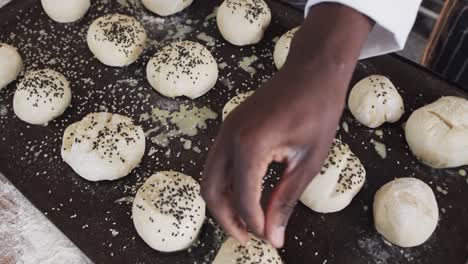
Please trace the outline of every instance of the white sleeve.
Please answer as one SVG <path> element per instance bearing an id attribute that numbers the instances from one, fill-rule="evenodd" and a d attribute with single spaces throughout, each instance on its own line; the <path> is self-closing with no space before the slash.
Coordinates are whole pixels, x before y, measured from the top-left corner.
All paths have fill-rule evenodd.
<path id="1" fill-rule="evenodd" d="M 361 52 L 360 58 L 362 59 L 396 51 L 403 49 L 409 34 L 413 26 L 420 5 L 422 0 L 308 0 L 306 7 L 306 16 L 311 7 L 320 3 L 327 2 L 339 3 L 350 7 L 374 20 L 375 24 Z"/>

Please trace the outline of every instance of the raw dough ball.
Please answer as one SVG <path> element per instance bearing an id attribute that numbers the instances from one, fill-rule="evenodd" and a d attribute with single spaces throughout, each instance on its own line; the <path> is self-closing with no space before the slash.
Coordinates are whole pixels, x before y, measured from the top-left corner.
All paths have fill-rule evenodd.
<path id="1" fill-rule="evenodd" d="M 188 41 L 176 41 L 158 51 L 150 61 L 147 66 L 147 78 L 151 86 L 160 93 L 165 96 L 169 97 L 186 96 L 193 99 L 201 96 L 213 88 L 216 83 L 218 76 L 218 69 L 216 61 L 208 49 L 196 42 Z"/>
<path id="2" fill-rule="evenodd" d="M 7 44 L 0 43 L 0 90 L 16 79 L 22 68 L 23 64 L 22 59 L 18 52 L 16 48 Z"/>
<path id="3" fill-rule="evenodd" d="M 182 250 L 189 247 L 194 243 L 203 224 L 205 217 L 205 203 L 200 194 L 200 185 L 191 177 L 178 172 L 170 171 L 164 171 L 157 173 L 149 178 L 138 191 L 134 200 L 132 211 L 133 221 L 136 229 L 141 238 L 152 248 L 164 252 L 172 252 Z"/>
<path id="4" fill-rule="evenodd" d="M 381 125 L 385 122 L 389 122 L 392 123 L 398 121 L 404 113 L 404 107 L 402 98 L 395 87 L 388 78 L 378 75 L 371 75 L 358 82 L 352 89 L 348 100 L 348 104 L 351 112 L 356 119 L 362 124 L 373 129 Z"/>
<path id="5" fill-rule="evenodd" d="M 238 106 L 255 92 L 253 91 L 249 91 L 247 92 L 238 94 L 238 95 L 229 100 L 223 108 L 222 117 L 223 122 L 229 114 Z"/>
<path id="6" fill-rule="evenodd" d="M 129 16 L 118 14 L 109 14 L 101 17 L 95 20 L 88 29 L 87 38 L 88 47 L 95 56 L 105 65 L 120 67 L 128 65 L 136 61 L 143 51 L 146 43 L 147 35 L 142 24 L 134 18 Z"/>
<path id="7" fill-rule="evenodd" d="M 300 198 L 301 202 L 314 211 L 322 213 L 330 213 L 340 211 L 350 204 L 355 195 L 359 192 L 365 181 L 366 172 L 360 161 L 350 149 L 348 145 L 336 138 L 330 150 L 330 151 L 327 159 L 320 172 L 309 184 Z"/>
<path id="8" fill-rule="evenodd" d="M 192 4 L 193 0 L 142 0 L 143 5 L 149 10 L 154 13 L 155 13 L 161 16 L 168 16 L 179 12 L 183 10 Z"/>
<path id="9" fill-rule="evenodd" d="M 269 244 L 257 238 L 252 235 L 248 235 L 251 237 L 245 246 L 244 246 L 231 237 L 226 240 L 222 245 L 217 254 L 212 264 L 226 264 L 231 263 L 254 264 L 282 264 L 282 261 L 276 249 Z"/>
<path id="10" fill-rule="evenodd" d="M 437 225 L 439 216 L 437 203 L 432 189 L 422 181 L 415 178 L 399 178 L 386 184 L 377 191 L 374 198 L 373 210 L 375 226 L 378 232 L 384 236 L 387 240 L 396 245 L 403 247 L 410 247 L 417 246 L 425 242 L 431 235 L 434 231 Z"/>
<path id="11" fill-rule="evenodd" d="M 443 97 L 433 103 L 420 108 L 412 113 L 407 122 L 405 128 L 405 136 L 412 152 L 424 163 L 435 168 L 450 168 L 464 165 L 468 165 L 468 100 L 458 97 L 448 96 L 450 97 Z"/>
<path id="12" fill-rule="evenodd" d="M 267 4 L 262 0 L 225 0 L 218 9 L 217 14 L 217 25 L 223 37 L 229 42 L 235 45 L 241 46 L 259 43 L 259 41 L 263 38 L 264 32 L 269 25 L 271 20 L 271 13 Z"/>
<path id="13" fill-rule="evenodd" d="M 284 34 L 282 35 L 278 41 L 275 46 L 274 53 L 274 62 L 277 68 L 277 69 L 281 69 L 285 62 L 289 53 L 291 43 L 294 36 L 299 27 L 297 27 L 288 31 Z"/>
<path id="14" fill-rule="evenodd" d="M 71 91 L 68 80 L 61 74 L 50 69 L 43 69 L 30 72 L 24 78 L 18 85 L 17 89 L 14 95 L 13 106 L 15 114 L 22 120 L 28 123 L 37 125 L 44 124 L 63 114 L 63 113 L 69 105 L 71 101 Z"/>
<path id="15" fill-rule="evenodd" d="M 144 154 L 145 148 L 145 136 L 143 130 L 140 126 L 135 126 L 130 118 L 122 115 L 101 112 L 88 114 L 84 119 L 71 125 L 65 130 L 63 138 L 61 155 L 64 161 L 70 165 L 77 174 L 90 181 L 115 180 L 123 177 L 129 174 L 140 162 Z"/>
<path id="16" fill-rule="evenodd" d="M 90 6 L 90 0 L 41 0 L 42 6 L 47 15 L 53 20 L 60 23 L 65 23 L 74 22 L 78 20 L 84 16 L 88 10 Z"/>

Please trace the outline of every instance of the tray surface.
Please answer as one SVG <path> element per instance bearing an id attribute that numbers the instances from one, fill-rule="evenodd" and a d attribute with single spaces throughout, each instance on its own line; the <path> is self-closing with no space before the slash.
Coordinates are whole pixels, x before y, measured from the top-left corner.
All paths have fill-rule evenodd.
<path id="1" fill-rule="evenodd" d="M 190 250 L 171 254 L 163 254 L 149 248 L 137 235 L 131 219 L 131 203 L 122 201 L 131 198 L 145 179 L 160 170 L 176 170 L 191 175 L 198 180 L 209 147 L 221 123 L 221 109 L 227 101 L 240 92 L 257 88 L 275 72 L 272 59 L 273 43 L 282 33 L 300 23 L 302 14 L 276 3 L 270 3 L 274 19 L 261 44 L 240 49 L 225 42 L 217 30 L 213 10 L 221 1 L 196 0 L 193 5 L 181 13 L 167 18 L 160 18 L 145 10 L 137 0 L 95 0 L 85 18 L 73 24 L 58 24 L 49 19 L 42 10 L 39 1 L 17 0 L 0 10 L 0 41 L 16 46 L 23 58 L 25 66 L 22 75 L 30 69 L 52 68 L 64 74 L 70 82 L 73 95 L 71 107 L 60 117 L 45 126 L 33 126 L 20 121 L 13 113 L 12 100 L 17 81 L 0 91 L 0 171 L 38 208 L 96 263 L 210 263 L 223 239 L 222 233 L 209 219 L 204 226 L 198 242 Z M 366 185 L 344 211 L 332 214 L 317 214 L 299 203 L 288 225 L 286 246 L 280 252 L 285 263 L 462 263 L 468 258 L 468 178 L 460 175 L 459 168 L 447 170 L 433 170 L 419 163 L 409 151 L 403 135 L 402 125 L 412 111 L 445 95 L 468 97 L 465 93 L 425 70 L 395 56 L 389 55 L 359 62 L 352 84 L 370 74 L 381 74 L 389 77 L 400 90 L 405 102 L 406 113 L 400 122 L 381 126 L 382 136 L 358 124 L 346 109 L 338 136 L 347 143 L 361 160 L 367 171 Z M 61 140 L 64 129 L 90 112 L 107 111 L 130 116 L 147 131 L 157 130 L 148 134 L 146 153 L 140 166 L 124 179 L 112 182 L 93 183 L 80 178 L 60 157 Z M 439 225 L 430 240 L 417 248 L 403 249 L 386 243 L 373 227 L 372 210 L 373 195 L 380 186 L 395 178 L 413 176 L 427 182 L 435 192 L 440 210 Z M 195 100 L 163 98 L 147 84 L 145 73 L 146 63 L 159 48 L 177 39 L 189 39 L 205 44 L 212 52 L 220 66 L 220 77 L 216 87 L 204 96 Z M 87 28 L 94 19 L 105 14 L 118 12 L 135 16 L 146 28 L 150 40 L 144 54 L 133 64 L 124 68 L 107 67 L 94 58 L 87 47 L 85 39 Z M 144 117 L 155 108 L 174 111 L 183 105 L 207 107 L 218 114 L 218 119 L 208 121 L 207 129 L 200 129 L 195 137 L 180 136 L 172 139 L 168 147 L 161 147 L 150 140 L 165 127 Z M 274 166 L 269 170 L 265 186 L 267 191 L 280 174 L 280 166 Z M 378 156 L 370 139 L 385 143 L 388 155 L 384 160 Z M 192 148 L 185 150 L 183 140 L 191 140 Z"/>

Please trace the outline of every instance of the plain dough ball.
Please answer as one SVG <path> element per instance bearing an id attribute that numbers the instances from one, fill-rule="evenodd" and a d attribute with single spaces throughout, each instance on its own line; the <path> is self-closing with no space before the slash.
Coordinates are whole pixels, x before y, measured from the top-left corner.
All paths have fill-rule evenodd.
<path id="1" fill-rule="evenodd" d="M 239 46 L 254 44 L 258 43 L 263 37 L 265 31 L 269 25 L 271 20 L 271 13 L 269 8 L 265 1 L 261 0 L 225 0 L 218 9 L 217 14 L 217 25 L 223 37 L 232 44 Z"/>
<path id="2" fill-rule="evenodd" d="M 231 237 L 226 240 L 222 245 L 217 254 L 212 264 L 227 264 L 231 263 L 254 264 L 281 264 L 283 263 L 276 249 L 268 243 L 264 241 L 249 234 L 249 239 L 246 245 L 241 245 L 238 241 Z"/>
<path id="3" fill-rule="evenodd" d="M 435 168 L 450 168 L 464 165 L 468 165 L 468 100 L 458 97 L 449 96 L 440 98 L 440 99 L 413 112 L 406 123 L 405 130 L 406 139 L 412 152 L 424 163 Z"/>
<path id="4" fill-rule="evenodd" d="M 23 64 L 22 59 L 18 52 L 16 48 L 7 44 L 0 43 L 0 90 L 16 79 L 22 68 Z"/>
<path id="5" fill-rule="evenodd" d="M 50 69 L 45 69 L 33 71 L 28 73 L 23 80 L 19 83 L 13 99 L 13 106 L 15 114 L 22 120 L 28 123 L 38 125 L 45 124 L 50 121 L 63 114 L 63 113 L 71 103 L 71 91 L 68 80 L 61 74 Z"/>
<path id="6" fill-rule="evenodd" d="M 143 5 L 149 10 L 154 13 L 155 13 L 161 16 L 168 16 L 179 12 L 183 10 L 192 4 L 193 0 L 142 0 Z"/>
<path id="7" fill-rule="evenodd" d="M 285 62 L 289 53 L 291 43 L 293 38 L 299 27 L 297 27 L 288 31 L 284 34 L 282 35 L 278 41 L 275 46 L 274 53 L 274 62 L 277 68 L 277 69 L 281 69 Z"/>
<path id="8" fill-rule="evenodd" d="M 104 64 L 109 66 L 122 67 L 130 64 L 137 60 L 143 51 L 147 40 L 147 35 L 142 24 L 134 18 L 129 16 L 118 14 L 109 14 L 101 17 L 95 20 L 88 29 L 87 38 L 88 47 L 94 55 Z"/>
<path id="9" fill-rule="evenodd" d="M 160 93 L 167 97 L 172 97 L 185 96 L 194 99 L 203 95 L 215 86 L 218 76 L 218 69 L 216 61 L 208 49 L 196 42 L 188 41 L 176 41 L 158 51 L 150 61 L 147 66 L 147 78 L 151 86 Z"/>
<path id="10" fill-rule="evenodd" d="M 90 0 L 41 0 L 42 6 L 47 15 L 53 20 L 60 23 L 65 23 L 74 22 L 78 20 L 84 16 L 88 10 L 90 6 Z"/>
<path id="11" fill-rule="evenodd" d="M 374 198 L 373 210 L 375 226 L 378 232 L 384 236 L 387 240 L 396 245 L 403 247 L 410 247 L 417 246 L 425 242 L 429 238 L 436 228 L 439 216 L 437 202 L 431 188 L 422 181 L 415 178 L 399 178 L 386 184 L 377 191 Z"/>
<path id="12" fill-rule="evenodd" d="M 222 113 L 222 120 L 224 121 L 229 114 L 238 106 L 254 93 L 254 91 L 250 91 L 242 93 L 241 93 L 237 95 L 228 101 L 224 107 Z"/>
<path id="13" fill-rule="evenodd" d="M 376 128 L 386 122 L 392 123 L 398 121 L 404 113 L 404 109 L 403 100 L 398 91 L 389 79 L 383 76 L 377 75 L 371 75 L 358 82 L 352 89 L 348 101 L 349 108 L 354 117 L 362 124 L 371 128 Z"/>
<path id="14" fill-rule="evenodd" d="M 164 171 L 157 173 L 149 178 L 138 191 L 134 200 L 132 210 L 133 221 L 138 234 L 149 246 L 156 250 L 163 252 L 172 252 L 182 250 L 191 246 L 196 240 L 205 219 L 205 203 L 200 194 L 200 185 L 191 177 L 178 172 L 170 171 Z"/>
<path id="15" fill-rule="evenodd" d="M 342 142 L 338 139 L 335 139 L 328 155 L 327 159 L 321 169 L 320 173 L 316 175 L 307 187 L 300 198 L 301 202 L 314 211 L 322 213 L 330 213 L 340 211 L 350 204 L 352 200 L 362 187 L 365 181 L 366 173 L 364 167 L 360 161 L 350 149 L 348 145 Z"/>
<path id="16" fill-rule="evenodd" d="M 80 121 L 68 126 L 64 133 L 61 153 L 63 160 L 71 166 L 74 171 L 82 177 L 90 181 L 115 180 L 123 177 L 129 174 L 141 161 L 145 151 L 145 137 L 142 127 L 134 125 L 131 118 L 117 114 L 101 112 L 89 114 Z"/>

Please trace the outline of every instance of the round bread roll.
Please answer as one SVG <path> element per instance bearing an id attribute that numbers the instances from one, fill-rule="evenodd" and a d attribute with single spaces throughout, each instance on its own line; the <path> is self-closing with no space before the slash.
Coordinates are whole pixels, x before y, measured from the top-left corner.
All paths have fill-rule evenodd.
<path id="1" fill-rule="evenodd" d="M 265 1 L 261 0 L 225 0 L 220 6 L 217 12 L 217 25 L 223 37 L 232 44 L 239 46 L 254 44 L 258 43 L 263 37 L 265 31 L 269 25 L 271 20 L 271 13 L 269 8 Z"/>
<path id="2" fill-rule="evenodd" d="M 88 47 L 94 55 L 99 60 L 104 64 L 109 66 L 122 67 L 130 64 L 137 60 L 143 51 L 147 40 L 147 35 L 142 24 L 134 18 L 129 16 L 118 14 L 109 14 L 101 17 L 95 20 L 88 29 L 87 38 Z"/>
<path id="3" fill-rule="evenodd" d="M 1 43 L 0 44 L 0 90 L 16 79 L 22 68 L 23 64 L 22 59 L 18 52 L 16 48 L 7 44 Z"/>
<path id="4" fill-rule="evenodd" d="M 274 62 L 277 68 L 277 69 L 281 69 L 285 62 L 289 53 L 291 43 L 294 36 L 299 27 L 297 27 L 288 31 L 284 34 L 282 35 L 278 41 L 275 46 L 274 53 Z"/>
<path id="5" fill-rule="evenodd" d="M 268 243 L 264 241 L 249 234 L 249 238 L 248 242 L 244 245 L 240 244 L 238 241 L 231 237 L 226 240 L 222 245 L 217 254 L 212 264 L 226 264 L 231 263 L 254 264 L 282 264 L 282 261 L 276 249 Z"/>
<path id="6" fill-rule="evenodd" d="M 90 6 L 90 0 L 41 0 L 42 6 L 47 15 L 53 20 L 60 23 L 65 23 L 74 22 L 78 20 L 84 16 L 88 10 Z"/>
<path id="7" fill-rule="evenodd" d="M 36 125 L 46 124 L 48 122 L 63 114 L 63 113 L 71 103 L 71 91 L 68 80 L 61 74 L 50 69 L 44 69 L 33 71 L 28 73 L 23 80 L 19 83 L 13 99 L 13 106 L 15 114 L 22 120 L 28 123 Z"/>
<path id="8" fill-rule="evenodd" d="M 167 97 L 171 97 L 186 96 L 193 99 L 201 96 L 213 88 L 216 83 L 218 76 L 218 69 L 216 61 L 208 49 L 196 42 L 188 41 L 176 41 L 158 51 L 149 62 L 147 66 L 147 78 L 151 86 L 160 93 Z"/>
<path id="9" fill-rule="evenodd" d="M 384 236 L 387 240 L 396 245 L 403 247 L 412 247 L 417 246 L 425 242 L 432 234 L 436 228 L 439 216 L 437 203 L 432 189 L 422 181 L 415 178 L 399 178 L 386 184 L 377 191 L 374 198 L 373 210 L 375 226 L 378 232 Z"/>
<path id="10" fill-rule="evenodd" d="M 450 168 L 464 165 L 468 165 L 468 100 L 458 97 L 449 96 L 440 98 L 440 99 L 413 112 L 406 123 L 405 130 L 406 139 L 411 150 L 423 163 L 435 168 Z"/>
<path id="11" fill-rule="evenodd" d="M 145 151 L 145 136 L 142 128 L 133 124 L 131 118 L 116 114 L 102 112 L 89 114 L 80 121 L 73 124 L 66 128 L 63 138 L 61 153 L 63 160 L 70 165 L 75 172 L 82 177 L 90 181 L 115 180 L 123 177 L 129 174 L 141 161 Z"/>
<path id="12" fill-rule="evenodd" d="M 182 250 L 191 246 L 197 238 L 205 218 L 205 203 L 200 194 L 200 185 L 191 177 L 178 172 L 170 171 L 164 171 L 157 173 L 149 178 L 141 187 L 138 191 L 134 200 L 132 210 L 133 221 L 138 234 L 149 246 L 156 250 L 163 252 L 172 252 Z"/>
<path id="13" fill-rule="evenodd" d="M 224 121 L 229 114 L 238 106 L 255 92 L 253 91 L 249 91 L 247 92 L 241 93 L 237 95 L 228 101 L 224 107 L 222 113 L 222 120 Z"/>
<path id="14" fill-rule="evenodd" d="M 142 0 L 143 5 L 149 10 L 154 13 L 155 13 L 161 16 L 168 16 L 179 12 L 183 10 L 192 4 L 193 0 Z"/>
<path id="15" fill-rule="evenodd" d="M 404 107 L 402 98 L 398 91 L 388 78 L 378 75 L 371 75 L 358 82 L 352 89 L 349 96 L 348 103 L 349 108 L 353 116 L 362 124 L 371 128 L 376 128 L 386 122 L 392 123 L 398 121 L 404 113 Z"/>
<path id="16" fill-rule="evenodd" d="M 350 149 L 348 145 L 336 138 L 331 148 L 327 159 L 321 169 L 320 173 L 316 175 L 307 187 L 299 200 L 305 205 L 316 212 L 325 213 L 330 213 L 339 211 L 348 206 L 354 197 L 360 190 L 365 182 L 366 172 L 360 161 Z"/>

